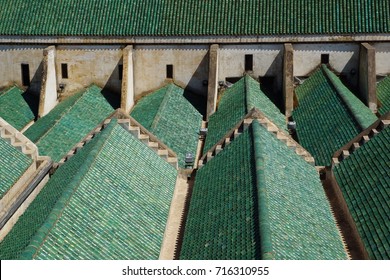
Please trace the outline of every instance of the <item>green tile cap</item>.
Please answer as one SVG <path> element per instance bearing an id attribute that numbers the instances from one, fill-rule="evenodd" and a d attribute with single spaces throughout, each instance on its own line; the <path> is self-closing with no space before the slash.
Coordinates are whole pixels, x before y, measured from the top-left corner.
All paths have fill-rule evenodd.
<path id="1" fill-rule="evenodd" d="M 0 244 L 0 259 L 106 259 L 110 260 L 121 259 L 158 259 L 176 179 L 177 171 L 154 152 L 124 129 L 113 119 L 107 127 L 56 171 L 47 184 L 20 218 L 11 231 Z"/>

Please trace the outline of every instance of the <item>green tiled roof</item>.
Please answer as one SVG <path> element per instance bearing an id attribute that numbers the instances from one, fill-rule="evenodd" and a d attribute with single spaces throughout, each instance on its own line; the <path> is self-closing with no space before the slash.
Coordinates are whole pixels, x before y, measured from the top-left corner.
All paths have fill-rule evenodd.
<path id="1" fill-rule="evenodd" d="M 346 259 L 347 257 L 316 170 L 258 123 L 254 121 L 252 125 L 222 151 L 198 170 L 186 223 L 180 259 L 258 259 L 266 257 L 270 253 L 276 259 Z M 261 247 L 266 245 L 272 250 L 267 252 Z"/>
<path id="2" fill-rule="evenodd" d="M 105 0 L 91 0 L 87 1 L 65 0 L 60 1 L 50 0 L 44 1 L 0 0 L 0 5 L 3 9 L 0 13 L 0 35 L 63 35 L 100 36 L 104 35 L 117 36 L 170 36 L 193 35 L 270 35 L 293 34 L 335 34 L 358 33 L 385 33 L 390 32 L 390 22 L 388 16 L 390 5 L 389 0 L 346 0 L 342 1 L 328 0 L 253 0 L 239 1 L 217 0 L 210 1 L 188 0 L 142 0 L 138 1 L 128 0 L 119 1 Z"/>
<path id="3" fill-rule="evenodd" d="M 255 107 L 263 113 L 282 130 L 286 130 L 286 124 L 284 115 L 280 113 L 279 109 L 276 107 L 260 89 L 259 83 L 248 75 L 246 75 L 223 93 L 216 112 L 210 116 L 208 124 L 208 132 L 203 152 L 207 151 L 211 148 L 243 118 L 251 109 Z"/>
<path id="4" fill-rule="evenodd" d="M 4 196 L 7 191 L 14 185 L 32 163 L 32 159 L 11 145 L 2 138 L 0 136 L 0 199 Z"/>
<path id="5" fill-rule="evenodd" d="M 108 126 L 74 156 L 59 168 L 0 245 L 0 253 L 1 259 L 119 259 L 158 259 L 177 173 L 175 169 L 137 139 L 112 120 Z"/>
<path id="6" fill-rule="evenodd" d="M 24 134 L 39 147 L 40 154 L 50 156 L 54 161 L 58 161 L 76 144 L 80 141 L 93 129 L 109 115 L 114 110 L 101 93 L 101 89 L 94 85 L 84 91 L 67 98 L 53 109 L 50 113 L 40 119 L 24 133 Z"/>
<path id="7" fill-rule="evenodd" d="M 22 90 L 15 86 L 13 86 L 5 91 L 0 93 L 0 117 L 1 117 L 18 130 L 22 130 L 26 125 L 33 121 L 35 117 L 32 111 L 27 103 L 22 96 L 23 92 Z"/>
<path id="8" fill-rule="evenodd" d="M 378 111 L 381 115 L 383 115 L 389 111 L 390 111 L 390 76 L 388 76 L 377 85 L 377 96 L 378 100 L 381 104 Z"/>
<path id="9" fill-rule="evenodd" d="M 317 71 L 300 86 L 295 91 L 300 105 L 293 112 L 293 117 L 297 124 L 297 135 L 302 146 L 306 149 L 313 155 L 318 166 L 325 166 L 330 165 L 331 158 L 334 153 L 364 129 L 373 123 L 376 119 L 375 115 L 357 99 L 324 64 Z"/>
<path id="10" fill-rule="evenodd" d="M 334 171 L 336 179 L 340 187 L 350 212 L 355 222 L 360 236 L 371 259 L 390 259 L 390 222 L 389 218 L 390 208 L 390 179 L 389 175 L 390 165 L 390 126 L 378 134 L 335 167 Z"/>
<path id="11" fill-rule="evenodd" d="M 184 167 L 185 154 L 189 152 L 196 154 L 199 129 L 201 128 L 202 116 L 183 95 L 185 91 L 174 84 L 170 84 L 141 99 L 132 110 L 131 115 L 143 126 L 163 142 L 178 155 L 179 166 Z"/>

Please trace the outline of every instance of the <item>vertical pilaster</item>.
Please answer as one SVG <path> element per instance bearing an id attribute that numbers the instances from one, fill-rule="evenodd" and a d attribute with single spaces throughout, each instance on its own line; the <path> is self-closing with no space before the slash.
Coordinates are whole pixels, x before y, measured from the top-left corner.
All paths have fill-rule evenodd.
<path id="1" fill-rule="evenodd" d="M 207 107 L 207 115 L 206 117 L 208 121 L 209 116 L 215 112 L 216 111 L 216 107 L 218 91 L 218 62 L 219 64 L 218 58 L 219 46 L 218 44 L 214 44 L 210 46 L 209 55 L 209 75 L 208 84 Z"/>
<path id="2" fill-rule="evenodd" d="M 134 84 L 133 61 L 133 46 L 129 45 L 123 49 L 123 74 L 122 81 L 121 104 L 121 109 L 125 111 L 125 112 L 129 112 L 134 105 Z"/>
<path id="3" fill-rule="evenodd" d="M 40 97 L 38 113 L 38 117 L 42 117 L 48 113 L 56 106 L 57 102 L 57 86 L 56 69 L 55 64 L 56 50 L 54 46 L 50 46 L 43 50 L 43 67 L 42 84 L 40 93 Z"/>
<path id="4" fill-rule="evenodd" d="M 360 47 L 359 70 L 359 92 L 361 100 L 375 113 L 377 112 L 376 82 L 376 73 L 375 48 L 367 43 L 362 43 Z"/>
<path id="5" fill-rule="evenodd" d="M 288 118 L 292 115 L 293 107 L 293 96 L 294 88 L 293 65 L 293 49 L 292 44 L 286 43 L 284 46 L 283 70 L 283 88 L 284 112 L 286 116 L 286 118 Z"/>

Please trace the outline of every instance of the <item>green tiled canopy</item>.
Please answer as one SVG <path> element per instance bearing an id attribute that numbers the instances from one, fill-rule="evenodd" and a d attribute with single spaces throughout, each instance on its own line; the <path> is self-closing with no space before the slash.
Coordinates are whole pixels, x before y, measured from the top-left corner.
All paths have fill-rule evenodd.
<path id="1" fill-rule="evenodd" d="M 35 143 L 38 147 L 41 155 L 46 155 L 51 157 L 53 161 L 57 162 L 61 160 L 73 146 L 79 142 L 93 129 L 109 115 L 115 111 L 101 93 L 101 89 L 94 85 L 87 89 L 72 96 L 67 98 L 59 104 L 48 114 L 40 119 L 25 132 L 25 136 Z"/>
<path id="2" fill-rule="evenodd" d="M 298 99 L 299 105 L 293 112 L 293 117 L 297 124 L 297 135 L 301 145 L 313 155 L 317 166 L 325 166 L 330 165 L 331 158 L 335 152 L 377 119 L 375 115 L 345 87 L 335 74 L 330 71 L 324 64 L 319 69 L 314 72 L 304 83 L 297 88 L 295 92 Z"/>
<path id="3" fill-rule="evenodd" d="M 108 126 L 58 169 L 18 221 L 10 232 L 0 244 L 0 259 L 154 259 L 158 259 L 176 179 L 176 170 L 145 145 L 112 120 Z"/>
<path id="4" fill-rule="evenodd" d="M 11 125 L 17 129 L 21 130 L 28 124 L 33 121 L 35 117 L 27 102 L 26 102 L 22 96 L 23 92 L 20 88 L 14 86 L 0 93 L 0 116 L 4 119 Z"/>
<path id="5" fill-rule="evenodd" d="M 265 116 L 275 123 L 280 129 L 285 130 L 286 126 L 285 117 L 266 95 L 260 90 L 260 84 L 250 76 L 246 75 L 224 92 L 221 98 L 216 112 L 210 116 L 208 124 L 208 133 L 203 151 L 206 152 L 210 149 L 244 117 L 251 109 L 256 108 L 266 115 Z"/>
<path id="6" fill-rule="evenodd" d="M 350 212 L 354 220 L 360 236 L 371 259 L 390 259 L 390 221 L 389 217 L 390 209 L 390 178 L 389 174 L 390 166 L 390 125 L 378 134 L 335 167 L 334 171 L 336 179 L 340 187 Z"/>
<path id="7" fill-rule="evenodd" d="M 390 32 L 390 25 L 389 16 L 390 4 L 388 0 L 345 0 L 341 1 L 331 0 L 248 0 L 243 1 L 223 0 L 204 1 L 196 0 L 124 0 L 120 1 L 104 0 L 90 0 L 86 1 L 66 0 L 59 1 L 53 0 L 26 1 L 22 0 L 0 0 L 0 35 L 12 35 L 83 36 L 169 36 L 232 35 L 273 35 L 296 34 L 331 34 L 386 33 Z"/>
<path id="8" fill-rule="evenodd" d="M 184 238 L 180 255 L 180 259 L 262 259 L 271 257 L 277 259 L 347 259 L 346 254 L 326 197 L 315 168 L 280 141 L 256 121 L 241 135 L 198 170 L 185 227 Z"/>
<path id="9" fill-rule="evenodd" d="M 202 122 L 202 116 L 183 95 L 185 90 L 173 84 L 168 85 L 142 98 L 134 107 L 131 114 L 138 122 L 163 142 L 178 155 L 179 164 L 180 168 L 185 166 L 185 157 L 186 153 L 196 154 L 199 134 Z"/>

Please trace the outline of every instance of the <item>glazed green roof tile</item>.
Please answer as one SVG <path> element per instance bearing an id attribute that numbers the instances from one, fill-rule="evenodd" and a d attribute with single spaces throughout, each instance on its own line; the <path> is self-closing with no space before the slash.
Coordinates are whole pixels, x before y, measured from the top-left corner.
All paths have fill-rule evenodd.
<path id="1" fill-rule="evenodd" d="M 176 170 L 146 146 L 116 123 L 113 119 L 108 126 L 74 156 L 59 168 L 0 245 L 2 258 L 45 259 L 158 259 L 177 174 Z"/>
<path id="2" fill-rule="evenodd" d="M 390 23 L 388 15 L 390 4 L 387 0 L 348 0 L 342 1 L 308 0 L 253 0 L 239 1 L 218 0 L 210 1 L 188 0 L 142 0 L 138 1 L 130 0 L 119 1 L 103 0 L 93 0 L 85 1 L 67 0 L 59 1 L 51 0 L 43 1 L 1 0 L 0 5 L 2 9 L 0 13 L 0 35 L 6 35 L 101 36 L 146 36 L 221 35 L 272 35 L 295 34 L 334 34 L 367 33 L 390 33 Z"/>
<path id="3" fill-rule="evenodd" d="M 32 163 L 32 159 L 14 147 L 5 140 L 0 137 L 0 200 L 7 192 L 18 180 Z"/>
<path id="4" fill-rule="evenodd" d="M 335 152 L 363 130 L 365 128 L 373 123 L 376 119 L 375 115 L 356 98 L 346 87 L 342 85 L 340 80 L 324 66 L 319 69 L 299 87 L 295 90 L 299 103 L 298 107 L 293 112 L 293 117 L 297 124 L 296 132 L 301 145 L 313 155 L 318 166 L 325 166 L 330 165 L 331 158 Z"/>
<path id="5" fill-rule="evenodd" d="M 22 96 L 23 92 L 22 90 L 15 86 L 14 86 L 0 93 L 0 116 L 16 129 L 21 130 L 28 124 L 33 121 L 35 117 L 32 111 L 27 103 Z"/>
<path id="6" fill-rule="evenodd" d="M 389 218 L 390 208 L 390 179 L 389 175 L 390 165 L 390 126 L 388 126 L 335 167 L 334 174 L 342 192 L 350 212 L 354 220 L 360 236 L 371 259 L 390 259 L 390 222 Z"/>
<path id="7" fill-rule="evenodd" d="M 173 84 L 170 84 L 141 99 L 132 110 L 131 115 L 143 126 L 170 148 L 178 155 L 179 164 L 180 168 L 185 166 L 185 155 L 189 152 L 195 155 L 197 150 L 198 137 L 202 122 L 202 116 L 183 95 L 185 91 Z"/>
<path id="8" fill-rule="evenodd" d="M 256 108 L 263 113 L 282 130 L 286 130 L 286 124 L 284 115 L 280 113 L 279 109 L 276 107 L 260 89 L 259 83 L 248 75 L 246 75 L 223 93 L 216 112 L 210 116 L 208 124 L 208 132 L 203 152 L 207 151 L 212 147 L 241 120 L 244 116 L 248 114 L 251 109 Z"/>
<path id="9" fill-rule="evenodd" d="M 315 168 L 309 164 L 255 121 L 252 125 L 222 151 L 198 170 L 188 212 L 180 258 L 185 259 L 258 259 L 266 257 L 266 253 L 271 253 L 275 259 L 346 259 L 347 257 L 327 200 Z M 272 252 L 263 252 L 261 247 L 267 245 L 272 248 Z M 270 230 L 264 230 L 264 224 L 268 224 Z"/>
<path id="10" fill-rule="evenodd" d="M 110 114 L 115 111 L 102 95 L 99 87 L 93 85 L 84 91 L 67 98 L 59 104 L 48 114 L 40 119 L 29 128 L 24 134 L 39 147 L 40 154 L 49 156 L 56 162 L 60 161 L 74 145 L 81 141 L 84 137 Z"/>
<path id="11" fill-rule="evenodd" d="M 389 111 L 390 111 L 390 76 L 388 76 L 377 85 L 377 98 L 381 105 L 379 108 L 378 112 L 382 115 L 383 115 Z"/>

